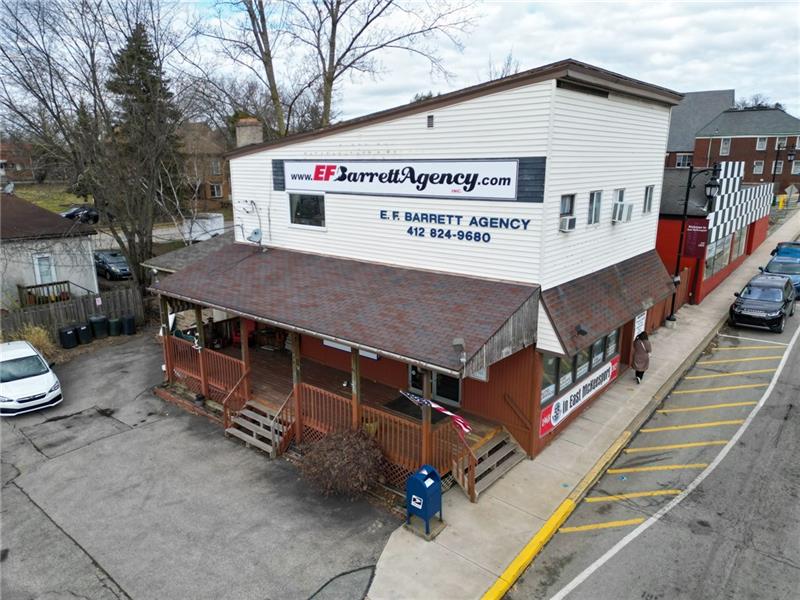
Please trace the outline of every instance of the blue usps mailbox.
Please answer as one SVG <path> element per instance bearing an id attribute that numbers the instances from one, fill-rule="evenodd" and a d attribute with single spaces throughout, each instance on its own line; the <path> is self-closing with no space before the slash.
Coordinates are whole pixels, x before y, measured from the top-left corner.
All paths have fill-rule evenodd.
<path id="1" fill-rule="evenodd" d="M 437 471 L 431 465 L 424 465 L 409 477 L 406 486 L 407 520 L 407 524 L 411 523 L 411 516 L 416 515 L 425 521 L 425 534 L 430 535 L 430 518 L 438 512 L 440 520 L 442 520 L 442 498 L 441 479 Z"/>

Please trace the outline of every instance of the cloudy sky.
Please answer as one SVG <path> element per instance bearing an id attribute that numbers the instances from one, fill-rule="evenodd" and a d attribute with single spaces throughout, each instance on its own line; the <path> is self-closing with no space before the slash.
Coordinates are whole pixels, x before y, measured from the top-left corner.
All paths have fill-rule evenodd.
<path id="1" fill-rule="evenodd" d="M 785 104 L 788 111 L 800 117 L 800 2 L 631 2 L 627 3 L 527 2 L 507 1 L 487 1 L 477 6 L 476 27 L 463 40 L 463 53 L 443 41 L 440 53 L 454 77 L 449 81 L 431 77 L 428 63 L 400 51 L 381 55 L 385 75 L 377 79 L 345 80 L 339 91 L 340 118 L 349 118 L 406 103 L 420 91 L 444 92 L 487 81 L 490 56 L 498 66 L 510 50 L 523 70 L 567 58 L 577 59 L 635 78 L 680 91 L 735 88 L 737 98 L 761 93 Z"/>

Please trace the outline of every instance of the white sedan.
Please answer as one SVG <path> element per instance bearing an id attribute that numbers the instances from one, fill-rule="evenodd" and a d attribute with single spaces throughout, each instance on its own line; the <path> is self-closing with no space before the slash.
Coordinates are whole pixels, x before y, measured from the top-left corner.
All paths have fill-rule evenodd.
<path id="1" fill-rule="evenodd" d="M 42 355 L 28 341 L 15 341 L 0 344 L 0 416 L 11 416 L 41 409 L 59 404 L 62 400 L 60 382 Z"/>

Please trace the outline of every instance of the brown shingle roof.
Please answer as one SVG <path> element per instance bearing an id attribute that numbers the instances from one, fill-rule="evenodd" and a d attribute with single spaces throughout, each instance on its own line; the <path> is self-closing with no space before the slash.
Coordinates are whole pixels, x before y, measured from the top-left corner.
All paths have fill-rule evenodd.
<path id="1" fill-rule="evenodd" d="M 170 273 L 174 273 L 196 262 L 203 260 L 209 255 L 223 247 L 234 243 L 234 231 L 227 231 L 208 240 L 203 241 L 165 253 L 159 256 L 153 257 L 142 263 L 143 267 Z"/>
<path id="2" fill-rule="evenodd" d="M 452 346 L 453 338 L 462 337 L 469 358 L 538 290 L 538 286 L 516 284 L 410 269 L 271 248 L 265 252 L 251 245 L 233 243 L 165 279 L 151 289 L 166 295 L 226 310 L 343 342 L 454 371 L 462 369 L 459 354 Z"/>
<path id="3" fill-rule="evenodd" d="M 0 207 L 0 237 L 3 241 L 91 235 L 95 233 L 93 229 L 67 219 L 59 215 L 20 198 L 15 195 L 3 192 Z"/>
<path id="4" fill-rule="evenodd" d="M 597 339 L 632 319 L 638 314 L 664 299 L 675 291 L 672 281 L 655 249 L 625 261 L 542 292 L 542 300 L 565 350 L 571 356 Z M 576 328 L 579 324 L 588 332 L 585 336 L 578 335 Z"/>

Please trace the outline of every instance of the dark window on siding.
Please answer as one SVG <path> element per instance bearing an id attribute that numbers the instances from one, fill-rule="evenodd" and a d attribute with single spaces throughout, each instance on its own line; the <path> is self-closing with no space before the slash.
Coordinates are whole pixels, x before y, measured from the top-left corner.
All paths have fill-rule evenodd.
<path id="1" fill-rule="evenodd" d="M 434 126 L 434 116 L 432 115 L 428 115 L 427 118 L 427 127 L 429 128 L 433 128 Z"/>
<path id="2" fill-rule="evenodd" d="M 325 215 L 324 196 L 318 195 L 294 194 L 290 194 L 291 223 L 295 224 L 319 227 L 325 227 Z"/>

